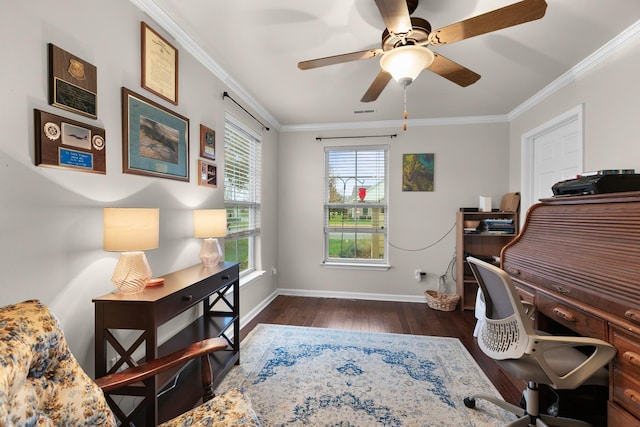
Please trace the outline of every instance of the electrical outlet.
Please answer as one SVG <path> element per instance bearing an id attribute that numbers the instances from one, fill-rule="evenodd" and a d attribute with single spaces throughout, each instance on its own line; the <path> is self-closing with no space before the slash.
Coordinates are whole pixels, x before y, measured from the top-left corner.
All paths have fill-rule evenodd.
<path id="1" fill-rule="evenodd" d="M 415 272 L 415 280 L 419 282 L 421 282 L 423 273 L 422 270 L 418 269 L 416 269 Z"/>
<path id="2" fill-rule="evenodd" d="M 276 276 L 277 274 L 277 269 L 276 267 L 272 267 L 271 270 L 271 274 L 272 276 Z"/>

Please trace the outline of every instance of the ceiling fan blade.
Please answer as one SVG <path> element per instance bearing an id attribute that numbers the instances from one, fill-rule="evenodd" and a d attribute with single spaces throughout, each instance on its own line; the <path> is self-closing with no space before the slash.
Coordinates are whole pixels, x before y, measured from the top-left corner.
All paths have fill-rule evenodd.
<path id="1" fill-rule="evenodd" d="M 304 70 L 353 61 L 373 58 L 382 55 L 383 50 L 379 48 L 372 49 L 332 56 L 303 61 L 298 63 L 298 69 Z"/>
<path id="2" fill-rule="evenodd" d="M 432 64 L 427 69 L 463 87 L 469 86 L 477 81 L 481 76 L 465 67 L 441 55 L 434 52 L 435 58 Z"/>
<path id="3" fill-rule="evenodd" d="M 547 5 L 545 0 L 523 0 L 519 2 L 446 26 L 432 32 L 429 36 L 429 44 L 436 46 L 455 42 L 476 36 L 524 23 L 542 18 L 545 13 Z"/>
<path id="4" fill-rule="evenodd" d="M 412 29 L 412 25 L 406 0 L 375 0 L 377 6 L 379 10 L 388 31 L 395 34 L 406 34 Z"/>
<path id="5" fill-rule="evenodd" d="M 372 83 L 366 92 L 361 99 L 361 102 L 371 102 L 376 100 L 384 89 L 388 83 L 392 78 L 391 74 L 383 70 L 381 70 Z"/>

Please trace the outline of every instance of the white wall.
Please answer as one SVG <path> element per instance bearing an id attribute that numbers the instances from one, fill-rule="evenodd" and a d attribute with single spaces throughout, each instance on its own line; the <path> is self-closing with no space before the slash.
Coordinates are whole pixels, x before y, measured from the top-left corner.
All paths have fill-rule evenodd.
<path id="1" fill-rule="evenodd" d="M 225 108 L 253 127 L 256 123 L 232 103 L 222 99 L 222 92 L 228 89 L 179 45 L 179 106 L 166 103 L 140 87 L 140 21 L 144 20 L 171 41 L 171 37 L 127 0 L 91 2 L 80 0 L 28 0 L 14 1 L 2 0 L 0 7 L 0 25 L 3 42 L 0 47 L 3 69 L 0 81 L 0 226 L 0 306 L 36 297 L 49 305 L 60 319 L 73 352 L 88 372 L 93 373 L 94 310 L 91 299 L 113 290 L 110 279 L 119 254 L 102 251 L 102 207 L 160 207 L 160 248 L 146 253 L 155 277 L 198 263 L 200 241 L 192 237 L 192 208 L 218 208 L 223 206 L 222 185 L 214 189 L 197 186 L 197 161 L 199 153 L 199 123 L 216 129 L 218 155 L 222 154 Z M 122 174 L 122 149 L 120 92 L 122 85 L 190 119 L 190 182 Z M 106 129 L 107 175 L 34 166 L 34 108 Z M 98 120 L 92 120 L 48 105 L 47 43 L 52 43 L 96 66 L 98 77 Z M 265 186 L 263 208 L 262 263 L 266 269 L 277 264 L 276 242 L 277 186 Z M 275 279 L 268 274 L 241 290 L 241 314 L 246 314 L 275 290 Z M 274 182 L 277 174 L 277 131 L 259 131 L 263 137 L 264 182 Z M 220 157 L 216 163 L 222 173 L 223 162 Z"/>
<path id="2" fill-rule="evenodd" d="M 445 273 L 455 251 L 455 216 L 460 207 L 478 207 L 479 194 L 492 196 L 494 207 L 499 207 L 500 199 L 508 189 L 508 123 L 503 123 L 447 126 L 409 126 L 405 133 L 399 128 L 311 132 L 282 132 L 280 136 L 279 213 L 279 271 L 278 286 L 282 292 L 306 295 L 338 295 L 354 297 L 425 301 L 423 290 L 437 288 L 437 278 L 431 276 L 420 284 L 414 280 L 414 270 L 418 268 L 438 276 Z M 390 247 L 389 258 L 392 268 L 387 271 L 328 268 L 322 266 L 323 255 L 324 145 L 355 145 L 389 144 L 390 148 L 389 163 L 389 239 L 392 244 L 405 250 Z M 402 156 L 406 153 L 435 153 L 435 192 L 403 192 L 401 188 Z M 371 135 L 381 135 L 399 134 L 397 138 L 340 139 L 316 141 L 316 137 Z M 415 251 L 433 244 L 442 238 L 440 242 L 427 249 Z M 448 286 L 449 291 L 456 289 L 451 281 Z"/>
<path id="3" fill-rule="evenodd" d="M 584 106 L 584 170 L 631 168 L 640 174 L 640 145 L 637 137 L 640 133 L 640 110 L 638 101 L 640 97 L 640 85 L 637 80 L 640 70 L 640 37 L 636 37 L 624 45 L 600 63 L 520 115 L 511 120 L 509 133 L 510 169 L 509 187 L 513 191 L 518 191 L 521 184 L 521 139 L 522 135 L 582 103 Z"/>

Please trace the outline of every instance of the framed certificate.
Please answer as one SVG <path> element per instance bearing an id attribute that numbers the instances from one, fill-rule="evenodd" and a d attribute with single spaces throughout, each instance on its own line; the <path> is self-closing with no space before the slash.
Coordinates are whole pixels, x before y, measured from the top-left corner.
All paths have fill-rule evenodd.
<path id="1" fill-rule="evenodd" d="M 165 39 L 145 23 L 141 21 L 141 86 L 151 92 L 175 105 L 178 105 L 178 50 Z"/>

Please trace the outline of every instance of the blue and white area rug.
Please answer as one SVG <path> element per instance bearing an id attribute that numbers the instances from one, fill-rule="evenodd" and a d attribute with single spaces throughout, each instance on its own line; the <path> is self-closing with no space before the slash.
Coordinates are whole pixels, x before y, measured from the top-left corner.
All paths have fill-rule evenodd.
<path id="1" fill-rule="evenodd" d="M 217 395 L 231 388 L 246 388 L 261 423 L 266 426 L 308 425 L 313 426 L 494 426 L 504 424 L 515 419 L 512 415 L 484 401 L 478 401 L 476 410 L 465 408 L 463 398 L 475 390 L 500 396 L 497 391 L 458 339 L 290 326 L 259 324 L 241 343 L 241 364 L 231 370 L 217 389 Z"/>

